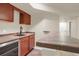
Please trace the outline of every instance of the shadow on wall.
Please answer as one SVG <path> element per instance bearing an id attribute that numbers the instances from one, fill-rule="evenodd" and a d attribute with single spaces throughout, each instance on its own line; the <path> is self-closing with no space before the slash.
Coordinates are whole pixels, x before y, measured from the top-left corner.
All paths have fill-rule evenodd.
<path id="1" fill-rule="evenodd" d="M 30 25 L 29 29 L 32 28 L 33 28 L 41 22 L 45 17 L 45 15 L 41 14 L 39 15 L 38 13 L 37 15 L 33 15 L 31 16 L 32 18 L 32 25 Z"/>

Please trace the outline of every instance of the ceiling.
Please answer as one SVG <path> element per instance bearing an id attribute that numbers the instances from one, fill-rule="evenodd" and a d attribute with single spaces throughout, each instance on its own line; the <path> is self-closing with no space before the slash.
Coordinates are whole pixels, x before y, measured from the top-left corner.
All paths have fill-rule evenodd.
<path id="1" fill-rule="evenodd" d="M 53 14 L 60 15 L 73 16 L 79 16 L 79 3 L 35 3 L 31 4 L 27 3 L 10 3 L 13 5 L 25 11 L 26 12 L 30 13 L 31 14 L 40 14 L 38 15 L 42 14 L 40 15 L 48 13 Z"/>
<path id="2" fill-rule="evenodd" d="M 79 15 L 79 3 L 47 3 L 43 5 L 47 6 L 53 10 L 53 8 L 58 11 L 59 11 L 59 13 L 66 15 L 75 15 L 73 16 L 77 15 L 75 16 Z"/>

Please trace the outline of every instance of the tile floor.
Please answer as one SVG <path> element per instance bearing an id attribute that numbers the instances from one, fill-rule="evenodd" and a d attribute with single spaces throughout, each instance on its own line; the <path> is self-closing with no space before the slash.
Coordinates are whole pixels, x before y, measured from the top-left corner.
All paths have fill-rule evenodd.
<path id="1" fill-rule="evenodd" d="M 31 51 L 28 55 L 29 56 L 79 56 L 79 54 L 77 53 L 75 53 L 64 51 L 53 49 L 46 48 L 40 47 L 35 47 L 35 49 Z"/>
<path id="2" fill-rule="evenodd" d="M 64 34 L 63 32 L 63 34 L 57 33 L 50 33 L 37 40 L 36 44 L 37 46 L 49 48 L 62 50 L 75 52 L 79 53 L 79 39 L 73 38 Z"/>

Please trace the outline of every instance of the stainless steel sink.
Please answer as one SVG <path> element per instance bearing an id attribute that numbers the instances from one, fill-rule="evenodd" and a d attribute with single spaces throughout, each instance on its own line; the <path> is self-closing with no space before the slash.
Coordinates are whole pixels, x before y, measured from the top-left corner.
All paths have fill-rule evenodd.
<path id="1" fill-rule="evenodd" d="M 17 34 L 14 36 L 24 36 L 24 34 Z"/>

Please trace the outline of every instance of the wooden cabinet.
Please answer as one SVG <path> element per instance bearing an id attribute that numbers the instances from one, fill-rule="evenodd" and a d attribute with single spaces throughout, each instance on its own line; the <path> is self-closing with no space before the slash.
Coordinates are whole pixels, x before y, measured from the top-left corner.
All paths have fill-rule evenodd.
<path id="1" fill-rule="evenodd" d="M 6 3 L 0 3 L 0 20 L 3 20 L 12 22 L 13 20 L 13 8 L 10 4 Z"/>
<path id="2" fill-rule="evenodd" d="M 23 24 L 25 24 L 30 25 L 31 23 L 31 16 L 29 14 L 25 13 L 20 13 L 20 22 L 18 23 Z"/>
<path id="3" fill-rule="evenodd" d="M 32 50 L 34 48 L 35 44 L 35 35 L 31 35 L 30 37 L 29 35 L 29 50 Z"/>
<path id="4" fill-rule="evenodd" d="M 29 45 L 28 37 L 23 37 L 25 38 L 20 39 L 20 56 L 22 56 L 26 55 L 29 51 L 28 47 Z"/>
<path id="5" fill-rule="evenodd" d="M 20 39 L 20 43 L 18 44 L 20 44 L 19 53 L 20 51 L 19 55 L 22 56 L 26 55 L 27 54 L 34 48 L 35 44 L 35 35 L 33 34 L 34 35 L 30 35 L 26 37 L 24 37 Z"/>
<path id="6" fill-rule="evenodd" d="M 0 3 L 0 20 L 5 20 L 6 21 L 13 22 L 14 18 L 13 19 L 14 15 L 14 9 L 18 11 L 19 13 L 20 11 L 20 15 L 19 24 L 23 24 L 30 25 L 31 23 L 31 15 L 30 15 L 27 13 L 19 9 L 12 5 L 8 3 Z"/>
<path id="7" fill-rule="evenodd" d="M 31 23 L 31 15 L 18 8 L 14 6 L 13 6 L 15 10 L 19 11 L 20 13 L 20 19 L 19 24 L 23 24 L 30 25 Z"/>

